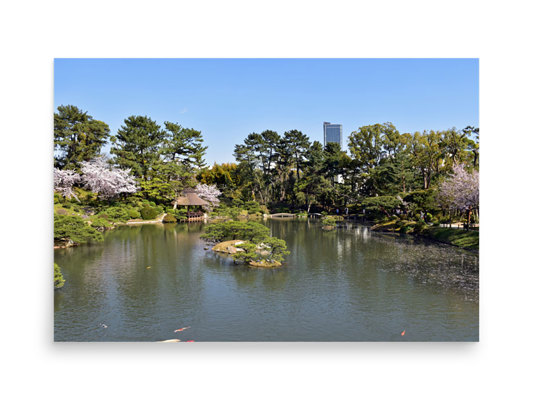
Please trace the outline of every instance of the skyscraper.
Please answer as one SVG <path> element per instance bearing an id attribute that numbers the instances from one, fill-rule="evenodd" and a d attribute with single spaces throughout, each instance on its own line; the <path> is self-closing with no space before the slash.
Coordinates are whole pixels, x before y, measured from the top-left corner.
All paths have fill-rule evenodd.
<path id="1" fill-rule="evenodd" d="M 324 140 L 324 147 L 327 143 L 332 142 L 339 143 L 342 150 L 342 124 L 332 124 L 328 122 L 323 122 Z"/>

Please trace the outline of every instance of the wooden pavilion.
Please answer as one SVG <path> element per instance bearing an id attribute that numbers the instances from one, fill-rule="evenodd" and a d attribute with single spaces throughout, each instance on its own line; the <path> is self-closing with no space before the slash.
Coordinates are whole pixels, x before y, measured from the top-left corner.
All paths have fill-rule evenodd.
<path id="1" fill-rule="evenodd" d="M 189 206 L 196 206 L 198 207 L 207 206 L 209 203 L 199 197 L 193 189 L 184 189 L 181 196 L 177 198 L 174 202 L 174 209 L 178 206 L 187 206 L 187 221 L 198 221 L 204 218 L 204 211 L 189 211 Z"/>

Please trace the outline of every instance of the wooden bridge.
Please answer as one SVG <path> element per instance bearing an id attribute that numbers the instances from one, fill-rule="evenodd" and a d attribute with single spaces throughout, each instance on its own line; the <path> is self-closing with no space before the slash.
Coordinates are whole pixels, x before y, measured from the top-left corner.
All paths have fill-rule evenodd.
<path id="1" fill-rule="evenodd" d="M 273 218 L 293 218 L 297 216 L 295 214 L 285 213 L 277 213 L 275 214 L 271 214 L 270 217 Z"/>

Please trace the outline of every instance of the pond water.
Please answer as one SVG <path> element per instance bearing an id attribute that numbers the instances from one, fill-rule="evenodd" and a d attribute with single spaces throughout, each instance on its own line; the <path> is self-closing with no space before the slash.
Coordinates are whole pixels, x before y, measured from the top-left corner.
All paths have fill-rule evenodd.
<path id="1" fill-rule="evenodd" d="M 347 224 L 332 232 L 322 231 L 318 222 L 267 220 L 273 235 L 285 239 L 291 253 L 283 267 L 274 269 L 258 269 L 236 264 L 227 256 L 213 253 L 200 238 L 204 224 L 146 225 L 120 228 L 107 232 L 103 243 L 55 250 L 55 261 L 61 266 L 66 283 L 62 289 L 55 291 L 55 341 L 158 341 L 172 339 L 203 341 L 478 341 L 478 255 L 450 246 L 371 232 L 363 225 Z M 185 330 L 174 334 L 175 329 L 191 326 Z"/>

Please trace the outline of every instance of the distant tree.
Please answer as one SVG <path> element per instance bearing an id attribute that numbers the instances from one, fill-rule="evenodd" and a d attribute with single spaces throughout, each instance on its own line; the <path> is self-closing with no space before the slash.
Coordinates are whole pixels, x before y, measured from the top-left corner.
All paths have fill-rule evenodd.
<path id="1" fill-rule="evenodd" d="M 439 190 L 438 198 L 443 206 L 455 211 L 466 212 L 467 216 L 467 224 L 470 224 L 471 212 L 479 207 L 479 173 L 476 169 L 469 173 L 462 163 L 453 167 L 453 175 L 441 183 Z"/>
<path id="2" fill-rule="evenodd" d="M 123 194 L 128 194 L 135 193 L 137 189 L 134 177 L 130 175 L 130 170 L 124 170 L 114 167 L 103 157 L 99 157 L 93 160 L 81 163 L 82 176 L 82 180 L 86 187 L 92 191 L 98 194 L 101 199 L 110 199 L 115 198 Z"/>
<path id="3" fill-rule="evenodd" d="M 165 138 L 165 133 L 155 121 L 145 116 L 129 116 L 125 121 L 115 136 L 110 139 L 113 144 L 110 152 L 115 155 L 114 162 L 122 168 L 130 168 L 134 176 L 142 178 L 144 180 L 148 180 L 152 171 L 160 161 L 160 155 L 161 147 Z"/>
<path id="4" fill-rule="evenodd" d="M 296 181 L 300 180 L 300 172 L 304 165 L 305 161 L 305 157 L 310 145 L 309 137 L 300 131 L 296 130 L 292 130 L 284 133 L 284 136 L 279 143 L 287 149 L 288 154 L 293 163 L 293 164 L 296 169 Z"/>
<path id="5" fill-rule="evenodd" d="M 471 126 L 467 126 L 461 131 L 466 134 L 467 138 L 466 140 L 467 144 L 467 150 L 471 153 L 472 157 L 472 164 L 474 168 L 478 168 L 479 164 L 479 128 Z"/>
<path id="6" fill-rule="evenodd" d="M 217 189 L 216 185 L 198 184 L 195 189 L 198 196 L 209 203 L 209 206 L 205 207 L 210 211 L 219 205 L 219 197 L 222 193 Z"/>
<path id="7" fill-rule="evenodd" d="M 110 130 L 108 125 L 102 121 L 96 120 L 85 112 L 75 106 L 69 105 L 66 106 L 60 105 L 54 115 L 54 142 L 55 154 L 54 161 L 55 167 L 62 169 L 78 169 L 82 161 L 87 161 L 99 155 L 102 148 L 108 139 Z"/>
<path id="8" fill-rule="evenodd" d="M 62 194 L 65 198 L 69 199 L 72 197 L 76 198 L 79 201 L 73 189 L 74 185 L 81 182 L 81 176 L 73 170 L 61 170 L 57 168 L 54 168 L 54 190 Z"/>
<path id="9" fill-rule="evenodd" d="M 203 140 L 201 132 L 190 128 L 184 128 L 178 124 L 166 121 L 164 130 L 165 138 L 162 145 L 161 152 L 164 160 L 174 164 L 178 163 L 186 167 L 189 172 L 195 169 L 200 169 L 205 167 L 205 161 L 204 159 L 207 147 L 203 145 Z"/>

